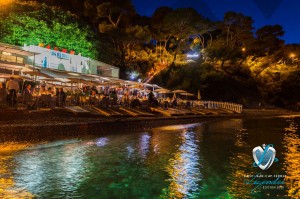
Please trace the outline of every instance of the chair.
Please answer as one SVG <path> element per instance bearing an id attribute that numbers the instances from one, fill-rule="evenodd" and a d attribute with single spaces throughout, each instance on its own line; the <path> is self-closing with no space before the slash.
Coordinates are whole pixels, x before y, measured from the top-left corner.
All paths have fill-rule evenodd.
<path id="1" fill-rule="evenodd" d="M 99 104 L 100 107 L 103 107 L 108 108 L 110 104 L 110 101 L 108 97 L 104 97 L 104 99 L 103 97 Z"/>
<path id="2" fill-rule="evenodd" d="M 140 107 L 144 110 L 149 110 L 149 109 L 151 105 L 149 101 L 147 100 L 143 100 L 141 104 L 142 106 Z"/>
<path id="3" fill-rule="evenodd" d="M 82 106 L 86 106 L 87 104 L 87 100 L 85 96 L 79 96 L 80 105 Z"/>
<path id="4" fill-rule="evenodd" d="M 40 100 L 41 106 L 39 107 L 46 107 L 51 108 L 51 103 L 52 105 L 51 101 L 52 103 L 51 95 L 49 94 L 47 95 L 43 94 L 40 96 Z"/>
<path id="5" fill-rule="evenodd" d="M 118 106 L 117 98 L 113 98 L 115 99 L 111 99 L 110 102 L 111 107 L 113 107 L 117 108 Z"/>
<path id="6" fill-rule="evenodd" d="M 69 106 L 72 104 L 72 96 L 67 96 L 65 102 L 66 105 Z"/>
<path id="7" fill-rule="evenodd" d="M 0 108 L 4 108 L 7 107 L 7 102 L 6 98 L 0 98 Z"/>
<path id="8" fill-rule="evenodd" d="M 134 99 L 134 101 L 133 99 L 130 105 L 131 108 L 139 108 L 143 105 L 141 103 L 138 99 Z"/>
<path id="9" fill-rule="evenodd" d="M 186 107 L 184 108 L 188 109 L 191 109 L 192 107 L 192 105 L 190 101 L 187 101 L 186 103 Z"/>
<path id="10" fill-rule="evenodd" d="M 17 101 L 18 102 L 17 105 L 17 109 L 36 109 L 37 107 L 37 101 L 35 100 L 34 99 L 31 94 L 27 95 L 24 95 L 23 93 L 23 97 L 19 97 Z M 21 102 L 23 103 L 18 103 Z"/>

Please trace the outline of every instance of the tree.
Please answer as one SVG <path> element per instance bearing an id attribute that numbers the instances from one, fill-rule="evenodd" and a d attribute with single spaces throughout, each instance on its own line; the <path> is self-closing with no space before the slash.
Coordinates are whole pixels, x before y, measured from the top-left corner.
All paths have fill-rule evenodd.
<path id="1" fill-rule="evenodd" d="M 282 26 L 278 25 L 268 25 L 261 28 L 256 31 L 256 41 L 254 45 L 253 46 L 255 47 L 255 51 L 254 55 L 257 57 L 264 57 L 268 60 L 266 64 L 264 64 L 262 68 L 256 73 L 256 77 L 262 73 L 264 71 L 271 66 L 272 63 L 275 63 L 283 57 L 284 57 L 284 52 L 281 52 L 284 46 L 284 41 L 279 38 L 280 37 L 284 35 L 284 32 Z"/>
<path id="2" fill-rule="evenodd" d="M 156 9 L 154 13 L 151 17 L 151 26 L 150 31 L 151 29 L 152 36 L 155 40 L 163 43 L 164 45 L 165 51 L 167 43 L 171 36 L 169 32 L 164 29 L 164 20 L 166 16 L 172 12 L 173 12 L 173 9 L 169 7 L 161 7 L 157 9 Z"/>
<path id="3" fill-rule="evenodd" d="M 255 47 L 256 45 L 256 49 L 257 55 L 262 56 L 274 54 L 277 51 L 283 47 L 284 43 L 283 39 L 278 38 L 284 35 L 284 31 L 281 25 L 273 25 L 275 26 L 269 25 L 267 25 L 257 30 L 256 33 L 257 41 Z"/>
<path id="4" fill-rule="evenodd" d="M 131 62 L 133 57 L 132 55 L 134 50 L 141 49 L 144 44 L 150 40 L 150 33 L 147 25 L 144 25 L 142 19 L 135 12 L 134 8 L 129 0 L 120 0 L 106 1 L 108 0 L 91 1 L 87 0 L 85 3 L 86 9 L 92 11 L 91 15 L 97 19 L 98 26 L 101 38 L 106 38 L 110 43 L 111 54 L 113 54 L 112 64 L 120 67 L 120 76 L 124 78 L 126 77 L 126 71 L 131 67 Z"/>
<path id="5" fill-rule="evenodd" d="M 175 64 L 176 58 L 181 49 L 190 37 L 191 36 L 198 33 L 205 32 L 207 31 L 206 26 L 207 20 L 204 18 L 192 8 L 179 8 L 167 14 L 163 20 L 162 28 L 162 32 L 168 32 L 170 38 L 173 38 L 173 40 L 169 40 L 169 48 L 173 48 L 174 54 L 174 56 L 172 62 L 172 66 L 176 65 Z"/>
<path id="6" fill-rule="evenodd" d="M 252 32 L 253 28 L 253 22 L 252 18 L 239 13 L 229 12 L 225 13 L 223 21 L 219 22 L 217 26 L 220 31 L 218 35 L 216 40 L 206 50 L 207 55 L 210 57 L 221 61 L 221 66 L 222 70 L 229 74 L 236 74 L 240 73 L 241 67 L 246 58 L 253 53 L 253 44 L 255 40 Z M 229 66 L 225 66 L 226 62 L 230 64 Z"/>
<path id="7" fill-rule="evenodd" d="M 3 17 L 0 23 L 1 33 L 1 42 L 3 42 L 15 45 L 37 45 L 40 43 L 49 44 L 52 46 L 56 46 L 59 48 L 66 48 L 82 54 L 82 55 L 93 58 L 97 58 L 97 52 L 95 47 L 97 43 L 94 38 L 93 33 L 89 27 L 80 25 L 76 16 L 68 12 L 66 12 L 56 7 L 52 7 L 34 2 L 17 2 L 8 16 Z"/>

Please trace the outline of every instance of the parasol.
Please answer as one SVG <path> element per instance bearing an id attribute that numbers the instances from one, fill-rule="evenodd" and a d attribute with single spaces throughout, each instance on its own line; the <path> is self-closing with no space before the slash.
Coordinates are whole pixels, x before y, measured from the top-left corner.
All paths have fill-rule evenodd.
<path id="1" fill-rule="evenodd" d="M 175 90 L 171 92 L 175 93 L 187 93 L 187 91 L 183 90 Z"/>
<path id="2" fill-rule="evenodd" d="M 180 93 L 180 95 L 189 96 L 194 96 L 194 94 L 190 93 Z"/>
<path id="3" fill-rule="evenodd" d="M 198 90 L 197 99 L 200 100 L 201 100 L 200 90 Z"/>
<path id="4" fill-rule="evenodd" d="M 171 91 L 170 90 L 161 88 L 162 89 L 158 89 L 153 92 L 155 92 L 163 94 L 167 93 L 171 93 Z"/>

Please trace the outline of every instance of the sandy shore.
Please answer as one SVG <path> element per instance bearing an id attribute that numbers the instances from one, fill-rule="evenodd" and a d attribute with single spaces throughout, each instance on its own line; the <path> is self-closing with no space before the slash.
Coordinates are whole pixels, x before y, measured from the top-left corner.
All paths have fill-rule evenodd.
<path id="1" fill-rule="evenodd" d="M 16 111 L 10 110 L 8 111 L 0 110 L 0 138 L 1 142 L 10 141 L 33 140 L 49 140 L 67 137 L 76 137 L 92 135 L 102 135 L 113 132 L 121 132 L 125 130 L 135 131 L 143 129 L 148 129 L 161 126 L 182 123 L 190 123 L 203 122 L 231 118 L 272 117 L 282 115 L 300 115 L 300 113 L 282 110 L 245 109 L 242 114 L 197 115 L 175 116 L 167 117 L 163 116 L 147 117 L 101 117 L 93 115 L 80 116 L 76 116 L 70 113 L 59 113 L 51 111 Z"/>

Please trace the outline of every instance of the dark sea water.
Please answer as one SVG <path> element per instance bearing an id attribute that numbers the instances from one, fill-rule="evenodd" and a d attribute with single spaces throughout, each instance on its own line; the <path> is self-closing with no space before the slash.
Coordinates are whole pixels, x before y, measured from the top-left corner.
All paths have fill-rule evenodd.
<path id="1" fill-rule="evenodd" d="M 279 118 L 251 119 L 229 119 L 212 122 L 181 125 L 166 126 L 145 131 L 135 132 L 126 131 L 122 132 L 110 132 L 107 136 L 77 139 L 61 140 L 42 143 L 5 143 L 1 145 L 0 156 L 0 198 L 83 198 L 91 199 L 120 198 L 129 199 L 138 198 L 142 199 L 169 198 L 202 198 L 206 199 L 239 198 L 273 198 L 300 198 L 300 134 L 299 130 L 300 118 L 294 117 Z M 254 160 L 252 154 L 253 148 L 264 144 L 272 144 L 275 150 L 278 161 L 273 163 L 269 169 L 265 170 L 253 166 Z M 256 183 L 270 183 L 260 185 Z"/>

